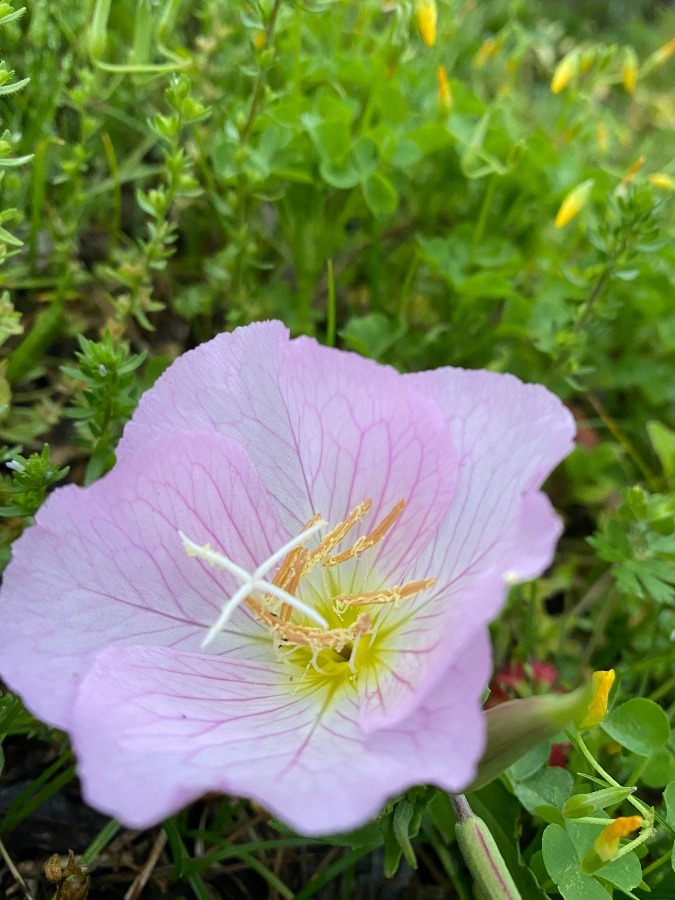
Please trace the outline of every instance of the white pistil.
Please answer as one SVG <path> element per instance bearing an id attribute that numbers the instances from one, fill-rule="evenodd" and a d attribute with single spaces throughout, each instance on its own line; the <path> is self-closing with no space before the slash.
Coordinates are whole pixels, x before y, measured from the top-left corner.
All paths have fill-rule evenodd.
<path id="1" fill-rule="evenodd" d="M 206 647 L 224 626 L 234 611 L 251 594 L 270 594 L 304 615 L 321 627 L 328 630 L 329 624 L 318 612 L 280 587 L 266 580 L 265 576 L 294 549 L 302 544 L 318 531 L 329 523 L 324 520 L 320 520 L 288 542 L 250 573 L 221 553 L 214 550 L 208 545 L 200 546 L 179 530 L 179 535 L 188 555 L 200 558 L 211 564 L 223 568 L 243 583 L 241 586 L 225 604 L 218 619 L 209 630 L 201 646 Z"/>

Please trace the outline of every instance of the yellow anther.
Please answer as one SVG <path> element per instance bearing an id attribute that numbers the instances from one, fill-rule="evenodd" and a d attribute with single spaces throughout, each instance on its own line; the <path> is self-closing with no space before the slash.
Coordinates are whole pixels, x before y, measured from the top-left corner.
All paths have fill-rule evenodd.
<path id="1" fill-rule="evenodd" d="M 372 506 L 372 500 L 365 500 L 352 511 L 345 520 L 340 523 L 330 532 L 326 535 L 316 549 L 310 553 L 304 568 L 303 574 L 307 573 L 318 564 L 322 563 L 325 558 L 337 547 L 355 525 L 368 513 Z"/>
<path id="2" fill-rule="evenodd" d="M 390 604 L 394 604 L 414 596 L 426 590 L 436 584 L 437 578 L 430 578 L 425 580 L 412 581 L 391 588 L 354 594 L 341 594 L 335 597 L 334 601 L 338 610 L 353 607 Z"/>
<path id="3" fill-rule="evenodd" d="M 615 679 L 615 673 L 613 669 L 606 671 L 597 671 L 593 673 L 592 680 L 592 697 L 587 711 L 583 719 L 578 725 L 579 729 L 585 729 L 597 727 L 606 715 L 609 696 L 610 691 Z"/>
<path id="4" fill-rule="evenodd" d="M 293 623 L 277 621 L 272 627 L 282 641 L 307 647 L 316 653 L 323 649 L 332 649 L 339 653 L 358 638 L 363 637 L 371 629 L 372 619 L 370 615 L 363 612 L 351 626 L 343 628 L 335 628 L 327 630 L 310 626 L 297 625 Z"/>
<path id="5" fill-rule="evenodd" d="M 321 564 L 325 567 L 332 567 L 351 559 L 380 542 L 400 516 L 405 506 L 405 500 L 401 498 L 393 508 L 370 533 L 357 539 L 351 547 L 334 556 L 326 557 Z"/>
<path id="6" fill-rule="evenodd" d="M 594 842 L 594 850 L 603 862 L 607 862 L 616 858 L 618 854 L 620 840 L 635 831 L 641 826 L 643 821 L 642 817 L 638 815 L 624 817 L 619 817 L 615 819 L 606 827 L 603 830 Z"/>

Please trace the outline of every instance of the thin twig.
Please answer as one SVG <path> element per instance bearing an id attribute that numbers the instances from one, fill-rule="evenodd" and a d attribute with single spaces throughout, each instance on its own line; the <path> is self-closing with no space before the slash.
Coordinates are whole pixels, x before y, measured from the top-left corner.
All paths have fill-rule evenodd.
<path id="1" fill-rule="evenodd" d="M 124 896 L 124 900 L 137 900 L 152 874 L 159 860 L 167 842 L 167 835 L 165 830 L 161 829 L 155 841 L 151 851 L 143 867 Z"/>
<path id="2" fill-rule="evenodd" d="M 0 839 L 0 854 L 12 875 L 23 890 L 27 900 L 33 900 L 33 897 L 23 878 L 15 866 L 2 841 Z"/>

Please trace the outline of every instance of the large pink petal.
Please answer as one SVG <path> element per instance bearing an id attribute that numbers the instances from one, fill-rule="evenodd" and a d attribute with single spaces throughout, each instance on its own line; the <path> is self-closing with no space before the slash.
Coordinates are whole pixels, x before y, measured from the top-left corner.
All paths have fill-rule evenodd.
<path id="1" fill-rule="evenodd" d="M 197 649 L 225 601 L 240 585 L 228 574 L 186 554 L 178 534 L 179 528 L 199 544 L 208 542 L 251 570 L 288 539 L 244 450 L 233 441 L 213 433 L 176 435 L 158 440 L 117 465 L 105 478 L 85 489 L 71 486 L 55 491 L 37 515 L 37 524 L 16 541 L 2 587 L 3 628 L 0 634 L 0 673 L 34 712 L 49 723 L 68 728 L 74 695 L 96 652 L 111 644 L 156 644 Z M 256 647 L 244 634 L 261 628 L 240 611 L 231 622 L 231 630 L 212 643 L 212 652 L 257 654 Z"/>
<path id="2" fill-rule="evenodd" d="M 395 668 L 372 684 L 364 700 L 361 719 L 362 727 L 375 730 L 405 718 L 447 666 L 449 660 L 475 633 L 495 617 L 505 600 L 509 584 L 533 578 L 549 565 L 562 527 L 547 498 L 537 490 L 546 476 L 571 449 L 574 429 L 572 416 L 555 396 L 541 386 L 524 384 L 511 375 L 451 369 L 407 375 L 403 379 L 434 398 L 443 411 L 459 462 L 456 489 L 435 537 L 422 551 L 409 577 L 438 577 L 436 587 L 409 604 L 407 623 L 391 631 L 390 654 L 398 660 Z M 394 621 L 401 614 L 393 610 L 387 618 Z"/>
<path id="3" fill-rule="evenodd" d="M 183 429 L 210 429 L 236 439 L 247 449 L 289 532 L 295 534 L 314 513 L 320 513 L 334 526 L 362 500 L 373 499 L 372 513 L 353 532 L 354 538 L 368 530 L 402 497 L 409 502 L 405 512 L 380 549 L 369 556 L 371 564 L 378 557 L 381 575 L 400 572 L 414 559 L 435 530 L 450 498 L 455 474 L 455 457 L 444 419 L 434 400 L 418 391 L 393 370 L 353 354 L 326 348 L 307 338 L 289 341 L 287 331 L 278 321 L 254 324 L 220 336 L 181 356 L 144 396 L 120 443 L 118 455 L 121 460 L 159 434 L 168 434 Z"/>
<path id="4" fill-rule="evenodd" d="M 266 665 L 159 648 L 111 648 L 100 653 L 80 687 L 73 727 L 73 738 L 86 800 L 132 827 L 149 827 L 207 791 L 216 790 L 253 799 L 300 832 L 313 835 L 342 831 L 362 825 L 378 811 L 389 797 L 413 785 L 431 782 L 456 791 L 471 781 L 484 744 L 480 697 L 490 658 L 485 636 L 479 635 L 475 648 L 454 663 L 444 680 L 409 720 L 391 731 L 365 735 L 356 724 L 356 701 L 346 696 L 324 709 L 320 695 L 289 684 L 289 671 L 278 664 Z"/>

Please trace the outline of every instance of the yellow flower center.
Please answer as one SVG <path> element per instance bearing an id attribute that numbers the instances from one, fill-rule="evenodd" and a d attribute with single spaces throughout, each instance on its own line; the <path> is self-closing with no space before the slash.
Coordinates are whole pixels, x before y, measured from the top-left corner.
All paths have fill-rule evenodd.
<path id="1" fill-rule="evenodd" d="M 239 604 L 245 605 L 255 620 L 271 634 L 277 652 L 293 666 L 299 668 L 311 683 L 327 681 L 334 687 L 346 680 L 354 680 L 360 672 L 377 664 L 388 630 L 377 626 L 382 610 L 397 606 L 436 584 L 435 578 L 410 581 L 389 587 L 380 586 L 373 574 L 355 590 L 359 578 L 354 562 L 384 539 L 405 508 L 405 501 L 401 499 L 377 525 L 344 549 L 338 549 L 351 531 L 370 511 L 373 501 L 365 500 L 325 535 L 313 550 L 304 545 L 327 524 L 317 513 L 296 536 L 251 574 L 208 545 L 199 546 L 181 533 L 181 538 L 188 554 L 224 568 L 240 580 L 242 585 L 224 606 L 219 618 L 209 631 L 202 646 L 209 644 Z M 277 567 L 271 581 L 265 576 Z"/>

